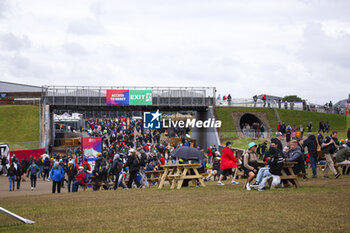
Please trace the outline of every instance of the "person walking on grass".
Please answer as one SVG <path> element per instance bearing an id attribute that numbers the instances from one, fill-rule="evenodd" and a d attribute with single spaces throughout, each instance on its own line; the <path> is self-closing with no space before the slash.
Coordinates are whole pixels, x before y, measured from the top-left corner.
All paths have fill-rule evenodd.
<path id="1" fill-rule="evenodd" d="M 68 183 L 67 181 L 68 191 L 69 192 L 71 191 L 71 187 L 73 183 L 78 172 L 77 167 L 73 165 L 73 161 L 71 161 L 73 160 L 69 161 L 66 173 L 67 173 Z"/>
<path id="2" fill-rule="evenodd" d="M 335 170 L 334 165 L 333 159 L 334 155 L 339 147 L 339 142 L 337 138 L 337 131 L 333 131 L 331 135 L 326 137 L 323 141 L 321 147 L 323 150 L 325 155 L 326 163 L 324 171 L 324 178 L 329 178 L 328 175 L 328 170 L 330 169 L 336 178 L 339 178 L 340 174 Z"/>
<path id="3" fill-rule="evenodd" d="M 59 162 L 55 162 L 55 163 L 51 170 L 50 175 L 50 176 L 52 180 L 52 193 L 55 193 L 56 191 L 56 186 L 57 188 L 57 193 L 60 193 L 61 189 L 61 182 L 64 177 L 64 171 L 62 167 L 60 165 L 59 167 Z"/>
<path id="4" fill-rule="evenodd" d="M 43 180 L 44 182 L 46 177 L 47 181 L 49 176 L 51 164 L 49 157 L 47 157 L 44 159 L 43 168 L 44 174 L 43 176 Z"/>
<path id="5" fill-rule="evenodd" d="M 256 146 L 257 145 L 253 142 L 250 142 L 248 146 L 248 150 L 245 151 L 243 158 L 243 166 L 245 174 L 249 176 L 248 177 L 247 182 L 245 187 L 247 190 L 251 190 L 250 183 L 254 178 L 257 175 L 258 171 L 257 153 L 255 152 Z"/>
<path id="6" fill-rule="evenodd" d="M 32 160 L 32 164 L 29 166 L 28 171 L 27 178 L 29 175 L 30 174 L 31 188 L 32 192 L 35 188 L 36 190 L 36 185 L 37 175 L 40 169 L 39 169 L 38 165 L 37 165 L 35 160 Z"/>
<path id="7" fill-rule="evenodd" d="M 9 180 L 9 187 L 10 191 L 14 191 L 15 184 L 16 174 L 16 170 L 14 166 L 14 163 L 12 163 L 10 167 L 9 167 L 7 171 L 7 175 Z"/>
<path id="8" fill-rule="evenodd" d="M 222 182 L 222 178 L 223 180 L 224 176 L 228 176 L 230 179 L 232 184 L 234 185 L 239 183 L 240 182 L 236 182 L 233 178 L 233 173 L 232 169 L 235 168 L 237 168 L 237 165 L 238 161 L 234 155 L 234 154 L 231 149 L 232 148 L 232 144 L 231 142 L 227 142 L 225 147 L 223 149 L 222 155 L 220 168 L 223 170 L 223 173 L 220 175 L 219 180 L 217 184 L 220 185 L 224 185 Z"/>

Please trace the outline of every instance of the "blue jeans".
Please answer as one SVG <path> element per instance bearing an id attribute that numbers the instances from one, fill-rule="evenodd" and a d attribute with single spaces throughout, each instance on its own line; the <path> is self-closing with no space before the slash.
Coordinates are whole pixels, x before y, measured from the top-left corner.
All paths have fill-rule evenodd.
<path id="1" fill-rule="evenodd" d="M 15 190 L 14 189 L 15 185 L 15 176 L 10 176 L 8 177 L 9 181 L 9 186 L 10 190 Z M 12 189 L 11 188 L 12 185 Z"/>
<path id="2" fill-rule="evenodd" d="M 310 164 L 312 169 L 313 176 L 315 177 L 317 174 L 317 167 L 316 162 L 317 164 L 317 159 L 311 156 L 309 156 L 310 160 Z"/>
<path id="3" fill-rule="evenodd" d="M 40 178 L 42 176 L 42 172 L 43 166 L 41 166 L 39 167 L 38 178 Z"/>
<path id="4" fill-rule="evenodd" d="M 210 164 L 213 156 L 208 156 L 208 164 Z"/>
<path id="5" fill-rule="evenodd" d="M 72 185 L 72 192 L 77 192 L 80 184 L 81 184 L 82 181 L 80 180 L 76 181 L 74 181 Z"/>
<path id="6" fill-rule="evenodd" d="M 148 180 L 147 182 L 147 177 L 143 166 L 142 168 L 141 166 L 140 170 L 140 174 L 142 178 L 141 180 L 142 184 L 146 186 L 147 187 L 149 187 Z"/>
<path id="7" fill-rule="evenodd" d="M 256 177 L 256 182 L 259 183 L 260 183 L 265 176 L 268 176 L 272 174 L 269 171 L 269 167 L 262 167 L 264 168 L 260 168 Z"/>

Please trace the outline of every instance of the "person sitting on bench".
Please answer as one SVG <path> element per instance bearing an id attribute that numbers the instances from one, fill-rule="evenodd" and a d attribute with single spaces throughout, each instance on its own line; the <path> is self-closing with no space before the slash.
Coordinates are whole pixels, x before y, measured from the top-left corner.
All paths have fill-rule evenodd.
<path id="1" fill-rule="evenodd" d="M 286 157 L 285 161 L 288 162 L 296 162 L 298 163 L 293 166 L 293 171 L 295 175 L 299 173 L 305 169 L 304 156 L 302 152 L 301 151 L 300 147 L 298 147 L 298 141 L 296 140 L 292 140 L 290 143 L 290 148 L 288 152 L 286 152 Z M 288 179 L 290 180 L 282 180 L 283 183 L 285 187 L 288 187 L 289 186 L 288 181 L 292 183 L 293 187 L 296 188 L 296 184 L 294 180 L 292 179 Z M 287 175 L 291 175 L 288 169 L 284 168 L 284 172 L 285 171 Z"/>
<path id="2" fill-rule="evenodd" d="M 248 146 L 248 150 L 246 151 L 245 152 L 243 158 L 243 167 L 246 175 L 248 175 L 248 177 L 247 182 L 245 187 L 247 190 L 251 190 L 250 183 L 254 178 L 258 172 L 258 165 L 257 158 L 257 154 L 255 151 L 256 147 L 257 147 L 255 143 L 254 142 L 250 142 Z"/>
<path id="3" fill-rule="evenodd" d="M 270 147 L 266 154 L 264 158 L 264 161 L 268 162 L 268 164 L 266 167 L 260 168 L 256 177 L 256 179 L 255 183 L 251 185 L 252 188 L 253 186 L 256 190 L 263 179 L 263 178 L 267 176 L 271 176 L 269 164 L 269 160 L 270 161 L 272 156 L 275 156 L 276 152 L 278 154 L 283 158 L 283 154 L 282 153 L 278 148 L 278 145 L 275 140 L 274 142 L 272 139 L 270 146 Z"/>
<path id="4" fill-rule="evenodd" d="M 78 175 L 76 176 L 75 180 L 72 185 L 72 192 L 77 192 L 79 187 L 79 185 L 85 185 L 83 184 L 88 183 L 89 177 L 85 169 L 83 168 L 85 167 L 80 166 L 78 171 Z"/>
<path id="5" fill-rule="evenodd" d="M 336 164 L 339 165 L 343 166 L 343 170 L 342 173 L 344 176 L 346 168 L 347 166 L 348 168 L 346 174 L 347 175 L 349 175 L 350 171 L 350 163 L 349 159 L 350 155 L 350 151 L 346 144 L 343 144 L 340 148 L 338 152 L 336 154 Z"/>
<path id="6" fill-rule="evenodd" d="M 281 152 L 277 149 L 277 145 L 275 143 L 275 146 L 270 148 L 269 153 L 270 151 L 270 159 L 268 162 L 269 168 L 268 170 L 264 172 L 264 176 L 262 180 L 259 184 L 258 189 L 260 191 L 264 190 L 266 182 L 266 181 L 272 177 L 272 181 L 271 186 L 272 189 L 279 185 L 281 182 L 280 176 L 282 175 L 281 171 L 283 167 L 283 156 Z M 260 169 L 259 172 L 260 174 Z"/>
<path id="7" fill-rule="evenodd" d="M 208 181 L 212 178 L 210 177 L 214 177 L 214 181 L 215 180 L 215 176 L 218 175 L 219 175 L 220 167 L 220 153 L 221 152 L 217 151 L 216 150 L 215 155 L 216 156 L 213 160 L 213 166 L 212 171 L 204 180 L 204 181 Z"/>

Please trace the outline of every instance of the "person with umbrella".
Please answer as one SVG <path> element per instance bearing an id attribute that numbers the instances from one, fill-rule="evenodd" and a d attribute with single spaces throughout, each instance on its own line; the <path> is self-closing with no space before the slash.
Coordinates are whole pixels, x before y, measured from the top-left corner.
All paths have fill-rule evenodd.
<path id="1" fill-rule="evenodd" d="M 227 146 L 223 148 L 221 162 L 220 168 L 223 170 L 223 173 L 220 175 L 219 180 L 217 184 L 220 185 L 224 185 L 222 182 L 222 180 L 224 176 L 228 176 L 231 180 L 232 185 L 233 184 L 237 184 L 240 182 L 236 182 L 233 178 L 233 173 L 232 169 L 235 168 L 237 168 L 237 165 L 238 161 L 234 155 L 234 154 L 231 149 L 232 148 L 232 144 L 231 142 L 227 142 L 226 145 Z"/>

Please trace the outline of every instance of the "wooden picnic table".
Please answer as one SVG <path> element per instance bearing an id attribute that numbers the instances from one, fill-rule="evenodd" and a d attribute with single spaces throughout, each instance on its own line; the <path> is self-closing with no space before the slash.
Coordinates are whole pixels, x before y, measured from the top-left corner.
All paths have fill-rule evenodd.
<path id="1" fill-rule="evenodd" d="M 197 169 L 200 164 L 174 164 L 170 165 L 165 165 L 161 166 L 164 168 L 164 173 L 162 174 L 160 182 L 158 188 L 159 189 L 163 188 L 165 181 L 167 180 L 171 181 L 171 189 L 174 189 L 177 184 L 177 189 L 181 189 L 184 179 L 189 179 L 193 181 L 196 179 L 198 179 L 202 186 L 205 187 L 205 185 L 202 179 L 203 177 L 198 171 Z M 190 174 L 192 170 L 195 175 Z"/>
<path id="2" fill-rule="evenodd" d="M 289 172 L 291 174 L 289 175 L 288 176 L 284 169 L 281 170 L 282 175 L 280 176 L 281 180 L 294 180 L 296 187 L 299 187 L 299 183 L 297 179 L 297 175 L 295 175 L 293 169 L 294 165 L 299 164 L 296 162 L 283 162 L 283 168 L 286 168 Z M 262 161 L 258 161 L 258 165 L 259 167 L 263 167 L 267 165 L 267 163 Z"/>
<path id="3" fill-rule="evenodd" d="M 146 179 L 148 180 L 146 181 L 153 182 L 157 182 L 157 186 L 159 186 L 161 179 L 162 175 L 164 172 L 164 170 L 154 170 L 150 171 L 145 171 L 146 174 L 150 174 L 151 177 Z M 152 185 L 147 186 L 149 187 Z"/>

